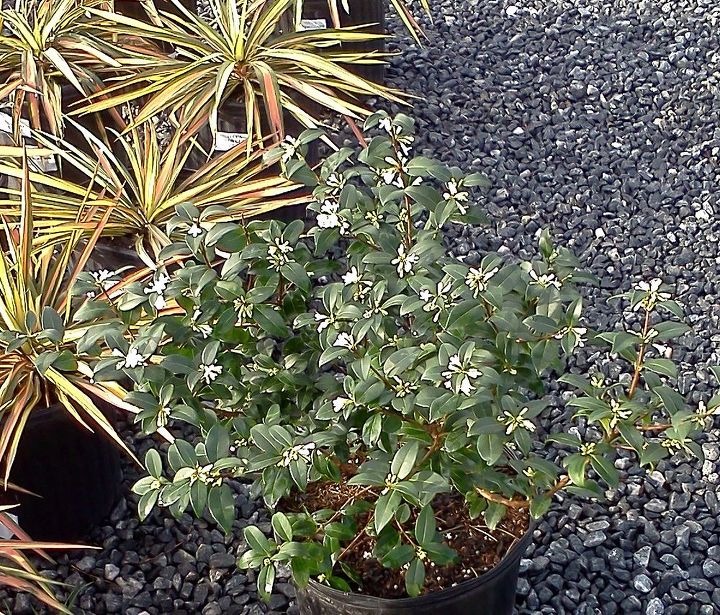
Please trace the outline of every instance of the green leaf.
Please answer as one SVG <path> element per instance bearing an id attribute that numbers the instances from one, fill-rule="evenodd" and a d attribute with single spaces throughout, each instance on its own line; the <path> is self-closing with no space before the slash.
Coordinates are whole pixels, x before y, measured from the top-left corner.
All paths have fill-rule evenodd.
<path id="1" fill-rule="evenodd" d="M 493 465 L 499 460 L 502 455 L 505 442 L 503 435 L 491 433 L 487 434 L 484 433 L 479 435 L 477 442 L 477 449 L 482 459 L 488 463 L 488 465 Z"/>
<path id="2" fill-rule="evenodd" d="M 199 517 L 204 513 L 208 499 L 208 488 L 206 484 L 201 481 L 197 480 L 192 483 L 190 490 L 190 502 L 196 516 Z"/>
<path id="3" fill-rule="evenodd" d="M 155 449 L 149 449 L 146 454 L 145 459 L 145 465 L 150 475 L 155 478 L 160 478 L 162 474 L 162 463 L 160 455 Z"/>
<path id="4" fill-rule="evenodd" d="M 286 542 L 292 541 L 293 535 L 292 527 L 290 522 L 286 515 L 278 511 L 277 513 L 273 514 L 271 522 L 273 528 L 278 537 L 282 540 Z"/>
<path id="5" fill-rule="evenodd" d="M 400 447 L 394 456 L 391 465 L 391 473 L 397 476 L 399 480 L 404 480 L 411 472 L 417 460 L 419 452 L 419 443 L 415 440 Z"/>
<path id="6" fill-rule="evenodd" d="M 593 455 L 591 458 L 591 464 L 593 468 L 602 479 L 612 488 L 616 488 L 619 482 L 619 474 L 613 463 L 607 458 L 600 455 Z"/>
<path id="7" fill-rule="evenodd" d="M 423 507 L 416 520 L 415 527 L 415 539 L 422 545 L 432 542 L 434 540 L 436 532 L 436 524 L 434 510 L 430 505 Z"/>
<path id="8" fill-rule="evenodd" d="M 55 342 L 60 342 L 63 338 L 65 330 L 65 326 L 63 321 L 58 312 L 46 305 L 42 310 L 41 315 L 41 324 L 43 331 L 47 336 L 50 339 Z"/>
<path id="9" fill-rule="evenodd" d="M 78 364 L 77 359 L 70 350 L 64 349 L 59 354 L 57 358 L 53 362 L 53 368 L 59 371 L 71 372 L 77 370 Z"/>
<path id="10" fill-rule="evenodd" d="M 483 514 L 486 524 L 490 530 L 494 530 L 502 519 L 503 519 L 507 511 L 506 506 L 494 502 L 488 501 L 488 505 Z"/>
<path id="11" fill-rule="evenodd" d="M 426 551 L 430 559 L 438 566 L 444 566 L 457 561 L 458 557 L 456 552 L 446 544 L 442 543 L 427 543 L 422 545 L 424 550 Z"/>
<path id="12" fill-rule="evenodd" d="M 574 454 L 567 457 L 563 460 L 563 466 L 567 469 L 569 477 L 574 485 L 583 486 L 585 482 L 585 471 L 588 461 L 588 457 L 578 454 Z"/>
<path id="13" fill-rule="evenodd" d="M 668 359 L 660 358 L 653 359 L 648 359 L 644 361 L 644 367 L 649 370 L 660 375 L 671 377 L 677 377 L 677 368 L 674 362 Z"/>
<path id="14" fill-rule="evenodd" d="M 141 521 L 146 519 L 158 501 L 159 494 L 159 490 L 150 490 L 141 497 L 138 503 L 138 515 Z"/>
<path id="15" fill-rule="evenodd" d="M 405 584 L 408 595 L 412 597 L 418 596 L 421 592 L 425 581 L 425 567 L 423 562 L 416 557 L 411 563 L 405 574 Z"/>
<path id="16" fill-rule="evenodd" d="M 272 547 L 269 540 L 267 538 L 256 526 L 247 526 L 243 531 L 244 538 L 252 550 L 269 557 L 272 553 Z"/>
<path id="17" fill-rule="evenodd" d="M 530 501 L 530 505 L 529 510 L 531 516 L 535 519 L 539 518 L 546 514 L 549 509 L 551 505 L 551 499 L 544 494 L 534 498 Z"/>
<path id="18" fill-rule="evenodd" d="M 267 305 L 256 305 L 254 309 L 254 316 L 258 325 L 270 335 L 276 337 L 283 338 L 289 336 L 289 331 L 280 313 L 271 306 Z"/>
<path id="19" fill-rule="evenodd" d="M 381 558 L 382 564 L 387 567 L 394 568 L 398 568 L 411 561 L 415 555 L 415 550 L 410 544 L 399 544 L 394 547 L 386 554 Z"/>
<path id="20" fill-rule="evenodd" d="M 645 441 L 642 435 L 635 426 L 634 426 L 622 421 L 617 423 L 617 428 L 621 436 L 625 441 L 628 444 L 639 453 L 642 451 Z"/>
<path id="21" fill-rule="evenodd" d="M 262 567 L 258 576 L 257 583 L 258 592 L 265 601 L 269 602 L 274 584 L 275 578 L 275 571 L 274 564 L 270 563 Z"/>
<path id="22" fill-rule="evenodd" d="M 671 388 L 666 386 L 656 387 L 653 391 L 660 399 L 670 414 L 674 414 L 685 409 L 685 403 L 683 397 L 678 392 Z"/>
<path id="23" fill-rule="evenodd" d="M 205 447 L 207 456 L 210 462 L 213 462 L 228 456 L 230 443 L 228 432 L 224 425 L 217 423 L 210 428 L 207 434 L 205 441 Z"/>
<path id="24" fill-rule="evenodd" d="M 235 506 L 234 497 L 229 486 L 225 484 L 212 487 L 209 492 L 207 506 L 213 518 L 225 531 L 228 535 L 232 533 L 232 526 L 235 516 Z"/>
<path id="25" fill-rule="evenodd" d="M 379 533 L 392 519 L 402 500 L 401 494 L 395 490 L 391 490 L 387 493 L 379 496 L 375 505 L 374 520 L 375 532 Z"/>
<path id="26" fill-rule="evenodd" d="M 581 441 L 579 437 L 572 434 L 558 433 L 550 435 L 546 440 L 550 442 L 555 442 L 562 445 L 577 448 L 581 447 Z"/>
<path id="27" fill-rule="evenodd" d="M 666 321 L 653 325 L 653 329 L 658 332 L 653 341 L 663 342 L 679 337 L 692 330 L 686 323 L 671 321 Z"/>

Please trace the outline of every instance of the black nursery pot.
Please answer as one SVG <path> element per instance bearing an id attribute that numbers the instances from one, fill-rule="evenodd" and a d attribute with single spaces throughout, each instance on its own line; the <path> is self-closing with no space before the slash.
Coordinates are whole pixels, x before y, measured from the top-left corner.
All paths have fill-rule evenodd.
<path id="1" fill-rule="evenodd" d="M 345 12 L 341 0 L 337 0 L 340 25 L 344 27 L 373 24 L 366 29 L 372 33 L 386 34 L 386 22 L 385 18 L 386 0 L 349 0 L 350 14 Z M 307 21 L 307 27 L 319 27 L 332 28 L 333 23 L 328 4 L 328 0 L 306 0 L 303 5 L 302 19 Z M 377 65 L 363 65 L 353 66 L 348 69 L 362 77 L 378 83 L 383 83 L 385 78 L 385 64 Z M 355 43 L 343 43 L 343 49 L 348 51 L 365 52 L 377 51 L 384 52 L 386 48 L 385 38 L 370 41 Z"/>
<path id="2" fill-rule="evenodd" d="M 498 565 L 478 578 L 460 583 L 454 587 L 414 598 L 394 599 L 385 599 L 357 594 L 344 593 L 311 580 L 307 588 L 297 590 L 297 602 L 301 615 L 512 615 L 514 606 L 520 561 L 532 539 L 533 524 L 519 541 L 515 543 Z"/>
<path id="3" fill-rule="evenodd" d="M 12 511 L 19 516 L 19 525 L 35 540 L 68 542 L 83 538 L 95 526 L 108 516 L 119 496 L 121 483 L 120 450 L 96 427 L 92 433 L 80 425 L 61 407 L 57 405 L 33 411 L 24 430 L 10 476 L 12 482 L 41 496 L 15 494 L 20 507 Z"/>

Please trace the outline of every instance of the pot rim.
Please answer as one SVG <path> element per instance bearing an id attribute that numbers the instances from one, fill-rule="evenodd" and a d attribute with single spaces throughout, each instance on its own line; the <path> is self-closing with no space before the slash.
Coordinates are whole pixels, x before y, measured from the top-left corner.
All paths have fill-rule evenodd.
<path id="1" fill-rule="evenodd" d="M 441 602 L 466 592 L 474 586 L 488 583 L 503 573 L 518 560 L 522 557 L 531 541 L 533 532 L 537 524 L 531 517 L 528 528 L 520 538 L 516 540 L 498 564 L 478 577 L 461 582 L 449 588 L 412 598 L 384 598 L 352 592 L 343 592 L 310 579 L 309 584 L 313 590 L 330 598 L 341 599 L 349 606 L 358 605 L 367 606 L 366 601 L 371 600 L 379 607 L 410 607 L 416 605 L 418 601 L 435 602 Z"/>

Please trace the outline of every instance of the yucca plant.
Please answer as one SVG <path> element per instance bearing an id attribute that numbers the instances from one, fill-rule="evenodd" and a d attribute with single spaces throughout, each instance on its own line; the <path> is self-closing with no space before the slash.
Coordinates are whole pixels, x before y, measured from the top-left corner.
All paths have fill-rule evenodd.
<path id="1" fill-rule="evenodd" d="M 0 72 L 5 82 L 0 88 L 0 100 L 6 100 L 12 108 L 14 138 L 19 143 L 21 133 L 20 120 L 24 115 L 32 128 L 45 130 L 57 135 L 63 134 L 63 84 L 76 90 L 80 99 L 103 88 L 103 77 L 137 61 L 136 42 L 125 41 L 122 52 L 112 34 L 100 27 L 101 19 L 88 13 L 87 9 L 101 5 L 104 0 L 22 0 L 15 9 L 3 9 L 0 13 Z M 143 43 L 143 59 L 153 54 L 153 45 Z"/>
<path id="2" fill-rule="evenodd" d="M 260 138 L 270 136 L 279 140 L 285 133 L 283 110 L 287 111 L 305 127 L 317 127 L 318 118 L 303 108 L 303 97 L 344 116 L 361 117 L 369 113 L 356 99 L 360 96 L 381 96 L 401 103 L 401 95 L 397 91 L 368 81 L 351 73 L 344 65 L 382 62 L 384 58 L 381 54 L 343 51 L 338 43 L 371 40 L 380 36 L 355 29 L 340 29 L 293 32 L 291 22 L 281 31 L 294 0 L 209 0 L 212 18 L 206 18 L 187 11 L 178 0 L 172 0 L 182 16 L 160 13 L 158 27 L 97 9 L 91 12 L 105 19 L 109 30 L 128 36 L 151 38 L 175 45 L 176 58 L 148 59 L 147 65 L 131 75 L 118 77 L 114 84 L 95 96 L 100 100 L 77 112 L 82 114 L 108 109 L 129 101 L 148 97 L 135 120 L 136 126 L 167 110 L 175 113 L 188 138 L 209 123 L 212 134 L 216 134 L 218 111 L 224 102 L 234 99 L 244 102 L 247 133 Z"/>
<path id="3" fill-rule="evenodd" d="M 0 522 L 14 534 L 15 538 L 0 541 L 0 587 L 5 587 L 17 591 L 27 592 L 41 602 L 56 611 L 63 614 L 72 615 L 71 611 L 64 605 L 58 601 L 54 594 L 53 587 L 62 586 L 66 584 L 51 580 L 39 574 L 29 559 L 28 552 L 33 552 L 48 561 L 52 561 L 45 551 L 52 549 L 94 548 L 82 545 L 74 545 L 51 542 L 40 542 L 32 541 L 13 520 L 7 512 L 13 509 L 15 505 L 0 505 Z"/>
<path id="4" fill-rule="evenodd" d="M 159 251 L 170 242 L 164 231 L 165 223 L 174 216 L 178 205 L 189 202 L 203 212 L 218 204 L 225 207 L 215 215 L 203 216 L 206 223 L 229 218 L 251 217 L 282 207 L 305 202 L 309 196 L 297 193 L 299 185 L 282 177 L 274 164 L 278 157 L 267 156 L 266 149 L 256 147 L 248 156 L 242 144 L 204 162 L 197 170 L 184 172 L 183 167 L 195 143 L 184 143 L 182 130 L 175 130 L 168 143 L 162 147 L 154 125 L 132 126 L 126 139 L 118 139 L 114 152 L 109 144 L 80 129 L 97 154 L 93 157 L 72 144 L 39 134 L 36 139 L 46 147 L 32 152 L 42 154 L 55 153 L 81 177 L 86 178 L 85 185 L 38 172 L 28 174 L 32 182 L 46 189 L 34 195 L 34 211 L 42 242 L 60 244 L 79 229 L 89 236 L 102 216 L 106 218 L 100 230 L 102 236 L 134 238 L 135 249 L 149 266 L 153 266 Z M 23 176 L 18 148 L 0 147 L 0 172 L 16 178 Z M 0 199 L 0 206 L 16 218 L 20 211 L 21 190 L 6 189 L 6 199 Z M 79 223 L 79 214 L 90 207 L 94 208 L 92 219 Z"/>
<path id="5" fill-rule="evenodd" d="M 78 229 L 69 234 L 62 245 L 49 244 L 37 250 L 33 249 L 34 217 L 29 173 L 25 156 L 23 167 L 19 223 L 15 224 L 2 217 L 3 239 L 7 249 L 0 252 L 0 462 L 6 484 L 24 430 L 34 410 L 58 404 L 78 422 L 80 428 L 95 429 L 103 432 L 134 459 L 131 453 L 97 405 L 98 399 L 122 408 L 131 409 L 123 400 L 125 393 L 121 386 L 96 384 L 92 380 L 92 366 L 102 352 L 101 342 L 110 334 L 122 335 L 124 324 L 106 304 L 85 296 L 73 297 L 75 282 L 85 266 L 109 216 L 108 209 L 98 222 L 93 222 L 97 212 L 93 210 L 77 212 Z M 85 241 L 83 229 L 92 223 L 94 232 Z"/>

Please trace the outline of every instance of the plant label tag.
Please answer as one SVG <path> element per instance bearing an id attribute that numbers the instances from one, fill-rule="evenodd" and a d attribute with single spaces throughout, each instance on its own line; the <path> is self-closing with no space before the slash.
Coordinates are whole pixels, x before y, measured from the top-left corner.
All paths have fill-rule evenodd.
<path id="1" fill-rule="evenodd" d="M 327 29 L 327 21 L 324 19 L 304 19 L 300 21 L 299 30 L 305 30 L 303 31 L 314 30 L 322 30 Z"/>
<path id="2" fill-rule="evenodd" d="M 48 155 L 46 156 L 33 156 L 29 158 L 32 164 L 32 170 L 48 173 L 57 171 L 58 167 L 54 155 Z M 12 116 L 0 111 L 0 131 L 9 135 L 13 133 L 12 124 Z M 27 119 L 20 119 L 20 132 L 23 137 L 29 138 L 31 133 L 29 123 Z"/>
<path id="3" fill-rule="evenodd" d="M 0 131 L 8 134 L 12 134 L 13 130 L 12 125 L 12 116 L 3 112 L 0 112 Z M 20 119 L 20 131 L 22 136 L 26 137 L 30 137 L 30 130 L 29 121 L 26 119 Z"/>
<path id="4" fill-rule="evenodd" d="M 215 136 L 215 140 L 213 149 L 216 151 L 227 151 L 238 145 L 246 140 L 248 136 L 247 133 L 238 133 L 217 131 Z"/>
<path id="5" fill-rule="evenodd" d="M 58 170 L 57 164 L 54 155 L 48 155 L 46 156 L 34 156 L 30 158 L 32 165 L 37 168 L 38 171 L 46 173 L 53 172 Z"/>
<path id="6" fill-rule="evenodd" d="M 0 521 L 0 540 L 10 540 L 15 534 Z M 12 513 L 5 513 L 16 525 L 18 522 L 18 516 Z"/>

